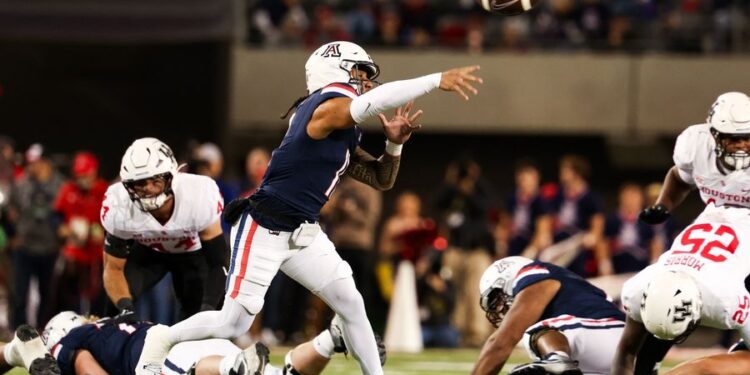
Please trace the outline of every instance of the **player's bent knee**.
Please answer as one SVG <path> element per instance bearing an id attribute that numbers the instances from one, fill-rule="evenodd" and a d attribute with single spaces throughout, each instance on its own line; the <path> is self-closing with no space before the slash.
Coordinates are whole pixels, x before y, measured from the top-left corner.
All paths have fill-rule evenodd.
<path id="1" fill-rule="evenodd" d="M 529 333 L 529 348 L 534 355 L 539 358 L 543 357 L 538 347 L 539 340 L 544 336 L 551 333 L 556 333 L 560 334 L 558 330 L 552 327 L 542 326 Z"/>

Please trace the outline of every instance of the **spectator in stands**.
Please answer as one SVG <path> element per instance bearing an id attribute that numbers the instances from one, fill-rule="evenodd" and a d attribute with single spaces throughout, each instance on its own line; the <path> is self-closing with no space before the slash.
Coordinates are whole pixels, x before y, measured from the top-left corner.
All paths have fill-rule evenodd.
<path id="1" fill-rule="evenodd" d="M 373 44 L 377 46 L 394 48 L 404 46 L 405 42 L 405 38 L 401 29 L 401 16 L 397 8 L 390 6 L 384 6 L 381 11 L 378 23 L 378 29 L 376 38 Z"/>
<path id="2" fill-rule="evenodd" d="M 346 41 L 351 40 L 351 35 L 349 35 L 338 15 L 330 5 L 324 3 L 320 3 L 315 6 L 313 17 L 310 27 L 307 31 L 305 37 L 305 45 L 311 48 L 331 41 L 342 40 Z"/>
<path id="3" fill-rule="evenodd" d="M 443 265 L 443 252 L 432 248 L 418 258 L 415 267 L 417 282 L 417 294 L 421 320 L 423 343 L 425 347 L 443 347 L 454 348 L 459 345 L 459 333 L 450 321 L 456 302 L 456 290 L 451 279 L 451 274 Z"/>
<path id="4" fill-rule="evenodd" d="M 212 178 L 216 183 L 219 188 L 219 191 L 225 202 L 229 202 L 239 196 L 239 189 L 236 184 L 228 181 L 223 177 L 224 165 L 223 153 L 215 143 L 207 142 L 200 145 L 195 151 L 196 152 L 195 159 L 207 162 L 205 175 Z M 222 229 L 226 236 L 230 233 L 230 226 L 222 220 Z"/>
<path id="5" fill-rule="evenodd" d="M 561 158 L 559 168 L 559 176 L 560 184 L 559 189 L 550 201 L 555 230 L 554 242 L 565 240 L 579 234 L 580 241 L 574 241 L 575 245 L 569 250 L 579 252 L 566 267 L 572 271 L 584 277 L 595 276 L 600 263 L 605 267 L 608 259 L 599 252 L 594 253 L 595 246 L 602 238 L 605 220 L 601 198 L 590 189 L 588 182 L 591 168 L 589 162 L 581 156 L 573 155 L 566 155 Z"/>
<path id="6" fill-rule="evenodd" d="M 619 205 L 617 211 L 609 215 L 606 220 L 604 235 L 606 239 L 602 243 L 612 260 L 613 272 L 618 274 L 623 273 L 638 272 L 656 260 L 664 250 L 659 239 L 655 238 L 652 226 L 638 220 L 638 215 L 644 206 L 644 200 L 642 188 L 634 183 L 625 183 L 620 187 L 619 196 Z M 601 272 L 605 275 L 609 272 Z"/>
<path id="7" fill-rule="evenodd" d="M 64 242 L 62 255 L 65 263 L 57 288 L 58 307 L 60 311 L 67 310 L 75 310 L 85 315 L 92 314 L 103 317 L 105 301 L 101 282 L 102 274 L 101 268 L 104 237 L 104 232 L 99 220 L 100 210 L 109 183 L 98 177 L 99 160 L 92 153 L 83 151 L 76 154 L 73 160 L 72 171 L 73 180 L 64 183 L 58 193 L 54 205 L 55 210 L 61 215 L 63 221 L 58 231 Z"/>
<path id="8" fill-rule="evenodd" d="M 501 220 L 501 223 L 507 223 L 509 230 L 508 253 L 504 256 L 520 255 L 532 259 L 536 258 L 537 254 L 552 243 L 552 220 L 548 202 L 542 197 L 540 189 L 540 174 L 535 162 L 528 160 L 521 160 L 516 163 L 515 170 L 515 181 L 516 187 L 506 200 L 505 220 Z"/>
<path id="9" fill-rule="evenodd" d="M 15 224 L 16 230 L 11 247 L 15 276 L 15 299 L 12 315 L 12 330 L 27 322 L 27 313 L 28 295 L 32 276 L 38 280 L 40 303 L 36 316 L 36 326 L 43 326 L 51 315 L 50 291 L 54 265 L 60 251 L 60 242 L 57 234 L 59 221 L 53 209 L 53 203 L 63 182 L 63 178 L 54 168 L 50 160 L 46 157 L 42 145 L 34 144 L 26 151 L 25 158 L 27 163 L 24 175 L 11 192 L 9 211 L 9 218 Z"/>
<path id="10" fill-rule="evenodd" d="M 11 191 L 15 182 L 15 156 L 14 143 L 11 138 L 4 136 L 0 136 L 0 305 L 7 308 L 13 300 L 13 270 L 11 258 L 9 252 L 9 238 L 13 233 L 13 228 L 8 219 L 6 209 L 10 200 Z M 10 315 L 9 311 L 3 310 L 7 313 L 0 317 L 0 340 L 11 333 L 7 329 Z"/>
<path id="11" fill-rule="evenodd" d="M 491 206 L 491 191 L 481 177 L 481 167 L 472 159 L 464 155 L 447 166 L 444 185 L 438 190 L 435 202 L 435 207 L 440 216 L 440 226 L 447 236 L 449 247 L 446 251 L 444 263 L 451 270 L 458 293 L 458 299 L 454 318 L 455 324 L 461 333 L 465 345 L 480 346 L 491 332 L 491 326 L 483 319 L 484 313 L 476 302 L 480 296 L 476 286 L 482 273 L 491 263 L 491 255 L 492 237 L 489 230 L 488 213 Z"/>
<path id="12" fill-rule="evenodd" d="M 270 154 L 264 147 L 257 147 L 252 149 L 247 153 L 245 161 L 245 177 L 240 187 L 242 197 L 243 196 L 248 196 L 254 192 L 262 180 L 270 160 Z"/>
<path id="13" fill-rule="evenodd" d="M 309 22 L 308 17 L 299 0 L 261 0 L 258 5 L 250 20 L 251 28 L 250 42 L 257 42 L 261 41 L 265 44 L 270 46 L 281 45 L 301 45 L 305 30 L 308 28 Z"/>

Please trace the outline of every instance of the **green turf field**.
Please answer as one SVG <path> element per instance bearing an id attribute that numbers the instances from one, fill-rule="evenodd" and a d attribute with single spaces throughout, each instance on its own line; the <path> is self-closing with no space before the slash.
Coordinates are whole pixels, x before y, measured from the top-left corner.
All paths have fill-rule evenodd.
<path id="1" fill-rule="evenodd" d="M 390 354 L 385 369 L 385 375 L 416 375 L 439 374 L 450 375 L 461 374 L 465 375 L 470 373 L 474 362 L 478 355 L 478 349 L 459 349 L 457 350 L 427 350 L 419 354 Z M 360 373 L 356 361 L 352 358 L 347 358 L 339 355 L 333 359 L 324 373 L 326 375 L 355 375 Z M 505 368 L 504 374 L 515 365 L 527 362 L 529 360 L 522 351 L 516 350 Z M 289 348 L 276 348 L 272 350 L 271 363 L 277 366 L 282 364 L 284 355 Z M 25 371 L 19 370 L 10 371 L 7 375 L 28 375 Z M 661 369 L 667 369 L 663 365 Z"/>

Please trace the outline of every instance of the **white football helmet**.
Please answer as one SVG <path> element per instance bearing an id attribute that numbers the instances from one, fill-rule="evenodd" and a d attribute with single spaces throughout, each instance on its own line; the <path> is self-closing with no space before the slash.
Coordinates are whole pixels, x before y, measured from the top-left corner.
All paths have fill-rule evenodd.
<path id="1" fill-rule="evenodd" d="M 644 291 L 641 303 L 641 318 L 646 329 L 657 338 L 664 340 L 684 341 L 687 337 L 698 325 L 701 315 L 702 300 L 700 290 L 692 277 L 682 272 L 670 270 L 655 275 Z"/>
<path id="2" fill-rule="evenodd" d="M 120 177 L 131 198 L 139 207 L 143 211 L 152 211 L 162 207 L 172 193 L 172 181 L 178 170 L 178 164 L 170 147 L 156 138 L 147 137 L 138 139 L 131 144 L 123 155 L 120 172 Z M 140 197 L 135 188 L 137 182 L 151 178 L 162 178 L 165 183 L 165 188 L 159 195 L 152 197 Z"/>
<path id="3" fill-rule="evenodd" d="M 355 68 L 366 71 L 368 79 L 373 81 L 379 76 L 380 70 L 363 48 L 354 43 L 343 41 L 335 41 L 323 45 L 313 52 L 305 64 L 307 89 L 309 94 L 331 83 L 348 83 L 354 87 L 358 93 L 362 94 L 362 83 L 360 79 L 352 78 L 351 71 Z"/>
<path id="4" fill-rule="evenodd" d="M 746 94 L 739 92 L 728 92 L 719 96 L 710 108 L 707 121 L 711 126 L 711 132 L 714 137 L 716 145 L 715 151 L 718 157 L 727 168 L 737 170 L 741 170 L 750 167 L 750 154 L 745 151 L 736 151 L 732 153 L 727 153 L 724 144 L 722 140 L 727 138 L 736 137 L 750 137 L 750 99 Z"/>
<path id="5" fill-rule="evenodd" d="M 89 322 L 86 318 L 72 311 L 63 311 L 54 316 L 46 325 L 42 334 L 42 339 L 44 342 L 47 349 L 50 350 L 64 337 L 73 329 Z"/>
<path id="6" fill-rule="evenodd" d="M 513 281 L 520 270 L 525 266 L 532 262 L 532 260 L 521 256 L 512 256 L 496 261 L 484 271 L 479 283 L 480 301 L 480 305 L 485 312 L 488 320 L 496 327 L 501 323 L 511 306 L 513 301 Z"/>

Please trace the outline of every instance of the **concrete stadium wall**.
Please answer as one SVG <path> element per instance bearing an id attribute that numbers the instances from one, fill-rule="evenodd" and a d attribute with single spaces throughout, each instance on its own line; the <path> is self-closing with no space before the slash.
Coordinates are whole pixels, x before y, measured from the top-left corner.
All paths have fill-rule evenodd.
<path id="1" fill-rule="evenodd" d="M 713 99 L 722 92 L 734 90 L 747 91 L 750 86 L 750 58 L 714 58 L 658 56 L 635 57 L 616 55 L 511 54 L 471 55 L 442 52 L 402 52 L 370 50 L 382 70 L 381 80 L 385 82 L 412 77 L 462 65 L 479 64 L 484 83 L 480 88 L 480 95 L 467 103 L 446 93 L 433 94 L 419 100 L 418 107 L 425 109 L 424 132 L 567 134 L 603 135 L 615 138 L 634 135 L 646 137 L 675 134 L 688 125 L 702 121 Z M 240 48 L 233 52 L 230 86 L 230 133 L 253 129 L 277 129 L 285 124 L 277 117 L 298 97 L 305 93 L 303 66 L 309 52 L 301 50 L 251 50 Z"/>

